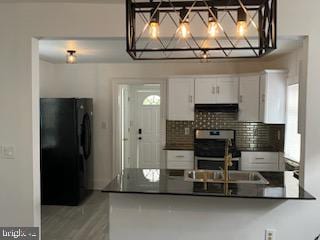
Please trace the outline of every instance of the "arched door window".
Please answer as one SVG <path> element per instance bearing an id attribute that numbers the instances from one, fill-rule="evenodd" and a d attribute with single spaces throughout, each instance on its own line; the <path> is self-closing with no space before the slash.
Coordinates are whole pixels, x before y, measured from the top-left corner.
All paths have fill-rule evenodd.
<path id="1" fill-rule="evenodd" d="M 150 95 L 144 99 L 142 105 L 145 106 L 156 106 L 160 105 L 160 96 L 156 95 Z"/>

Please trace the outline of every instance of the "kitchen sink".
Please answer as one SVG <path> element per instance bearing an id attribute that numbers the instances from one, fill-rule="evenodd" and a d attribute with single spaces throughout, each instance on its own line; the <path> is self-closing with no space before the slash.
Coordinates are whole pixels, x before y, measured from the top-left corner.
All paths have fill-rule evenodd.
<path id="1" fill-rule="evenodd" d="M 215 170 L 185 170 L 185 174 L 184 175 L 185 181 L 197 182 L 218 183 L 224 183 L 224 175 L 223 171 Z M 229 171 L 229 183 L 238 183 L 259 184 L 269 184 L 269 183 L 259 172 L 251 171 Z"/>

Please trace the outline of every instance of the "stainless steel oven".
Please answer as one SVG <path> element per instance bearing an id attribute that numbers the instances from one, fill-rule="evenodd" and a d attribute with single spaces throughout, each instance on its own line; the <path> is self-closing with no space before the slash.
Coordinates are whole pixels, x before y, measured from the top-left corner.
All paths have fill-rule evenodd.
<path id="1" fill-rule="evenodd" d="M 236 132 L 233 130 L 195 130 L 194 146 L 195 158 L 195 165 L 196 169 L 204 169 L 219 170 L 224 167 L 224 159 L 225 143 L 226 139 L 231 139 L 232 145 L 230 148 L 230 152 L 232 155 L 232 161 L 233 165 L 228 169 L 233 170 L 239 170 L 241 157 L 241 152 L 237 150 L 236 145 Z"/>

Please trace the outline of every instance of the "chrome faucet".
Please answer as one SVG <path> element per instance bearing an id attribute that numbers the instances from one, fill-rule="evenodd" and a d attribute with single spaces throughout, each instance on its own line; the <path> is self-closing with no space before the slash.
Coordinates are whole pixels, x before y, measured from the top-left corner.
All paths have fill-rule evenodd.
<path id="1" fill-rule="evenodd" d="M 223 168 L 224 175 L 223 173 L 224 178 L 224 182 L 227 183 L 229 182 L 229 167 L 233 166 L 232 165 L 232 155 L 233 154 L 229 153 L 229 147 L 233 146 L 232 145 L 232 143 L 231 139 L 226 139 L 225 142 L 225 147 L 224 164 L 224 170 Z"/>

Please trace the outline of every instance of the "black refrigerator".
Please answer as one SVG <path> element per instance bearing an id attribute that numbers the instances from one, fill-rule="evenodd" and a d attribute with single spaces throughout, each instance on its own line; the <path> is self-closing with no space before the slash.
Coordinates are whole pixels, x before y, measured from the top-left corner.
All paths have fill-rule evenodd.
<path id="1" fill-rule="evenodd" d="M 40 103 L 41 144 L 41 199 L 43 205 L 66 205 L 73 206 L 78 205 L 90 194 L 93 175 L 92 136 L 93 105 L 92 99 L 80 98 L 41 98 Z"/>

